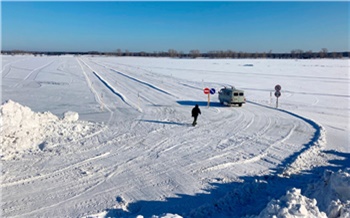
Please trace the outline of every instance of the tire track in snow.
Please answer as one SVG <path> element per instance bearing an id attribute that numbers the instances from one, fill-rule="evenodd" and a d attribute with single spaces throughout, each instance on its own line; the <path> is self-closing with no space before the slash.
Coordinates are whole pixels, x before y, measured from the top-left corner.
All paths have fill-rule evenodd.
<path id="1" fill-rule="evenodd" d="M 172 96 L 177 98 L 178 97 L 174 95 L 169 92 L 162 89 L 150 83 L 143 81 L 139 79 L 126 74 L 121 72 L 122 71 L 117 70 L 102 64 L 95 62 L 94 63 L 112 71 L 120 75 L 132 80 L 149 87 L 164 94 Z"/>
<path id="2" fill-rule="evenodd" d="M 96 100 L 97 100 L 101 107 L 105 107 L 109 112 L 112 112 L 110 108 L 104 104 L 100 97 L 100 96 L 93 86 L 92 84 L 93 84 L 87 74 L 83 68 L 83 67 L 81 63 L 81 59 L 80 61 L 77 57 L 76 59 L 80 66 L 84 75 L 86 80 L 89 87 L 89 88 L 94 95 Z"/>
<path id="3" fill-rule="evenodd" d="M 92 84 L 93 84 L 92 82 L 85 71 L 81 63 L 81 59 L 80 61 L 77 57 L 76 60 L 79 64 L 86 80 L 88 86 L 90 90 L 94 95 L 97 102 L 99 103 L 100 107 L 101 108 L 105 108 L 109 111 L 110 115 L 109 119 L 108 120 L 107 125 L 111 122 L 113 115 L 113 111 L 106 105 L 105 105 L 100 97 L 99 93 L 96 91 Z"/>
<path id="4" fill-rule="evenodd" d="M 95 196 L 106 192 L 106 190 L 97 188 L 97 187 L 101 186 L 110 180 L 114 176 L 119 173 L 122 173 L 129 170 L 122 167 L 120 170 L 120 165 L 124 166 L 136 160 L 144 158 L 136 154 L 117 164 L 113 164 L 110 166 L 106 166 L 98 171 L 103 176 L 97 176 L 93 174 L 88 178 L 84 177 L 80 180 L 75 180 L 74 186 L 81 188 L 80 184 L 84 184 L 84 190 L 78 193 L 74 193 L 74 195 L 52 203 L 52 204 L 42 207 L 38 207 L 35 209 L 21 214 L 13 217 L 18 217 L 29 216 L 35 213 L 41 212 L 41 213 L 55 207 L 64 205 L 70 202 L 74 203 L 74 199 L 75 200 L 87 195 L 91 196 L 92 193 Z M 32 183 L 40 179 L 42 180 L 51 179 L 55 177 L 61 177 L 66 175 L 70 175 L 69 172 L 74 172 L 71 170 L 75 170 L 82 167 L 86 164 L 93 164 L 94 162 L 103 160 L 107 158 L 112 159 L 116 156 L 120 155 L 120 153 L 110 152 L 106 152 L 101 154 L 94 157 L 89 158 L 70 165 L 66 167 L 53 172 L 37 176 L 8 183 L 3 187 L 9 187 L 15 185 L 20 185 L 23 183 Z M 140 143 L 144 139 L 141 136 L 141 141 L 135 141 L 131 146 L 127 146 L 131 148 Z M 61 195 L 70 195 L 69 189 L 63 189 Z M 93 181 L 86 186 L 87 183 L 82 180 Z M 123 139 L 121 139 L 127 141 L 131 138 Z M 109 144 L 109 141 L 105 143 Z M 60 197 L 55 195 L 54 197 Z"/>
<path id="5" fill-rule="evenodd" d="M 22 84 L 26 81 L 29 80 L 30 77 L 34 77 L 32 79 L 32 81 L 36 81 L 35 80 L 39 72 L 46 67 L 52 64 L 55 61 L 52 61 L 48 63 L 36 68 L 29 72 L 29 74 L 24 78 L 23 78 L 21 82 L 17 83 L 14 87 L 17 87 Z M 34 75 L 34 76 L 31 75 L 35 74 Z"/>
<path id="6" fill-rule="evenodd" d="M 236 165 L 241 164 L 243 164 L 252 163 L 260 160 L 268 154 L 268 152 L 267 152 L 272 146 L 270 145 L 260 153 L 257 155 L 253 157 L 247 159 L 230 162 L 223 163 L 208 167 L 199 169 L 199 172 L 206 172 L 215 170 L 219 170 Z M 272 121 L 270 117 L 267 117 L 268 122 L 265 126 L 253 135 L 251 137 L 247 138 L 234 146 L 236 148 L 237 148 L 243 145 L 247 140 L 252 141 L 258 139 L 266 133 L 270 128 L 272 124 Z M 250 121 L 243 129 L 239 129 L 234 135 L 238 135 L 242 132 L 250 127 L 255 120 L 254 116 Z M 209 160 L 220 158 L 221 158 L 227 155 L 225 152 L 224 154 L 220 154 L 209 158 Z M 216 147 L 223 150 L 225 148 L 222 148 L 223 144 L 225 140 L 222 139 Z M 247 116 L 243 115 L 244 119 L 245 121 L 246 117 Z M 226 139 L 226 140 L 230 140 L 231 139 Z"/>
<path id="7" fill-rule="evenodd" d="M 326 135 L 324 127 L 316 122 L 310 119 L 289 111 L 281 109 L 277 109 L 269 106 L 264 105 L 254 102 L 248 102 L 255 105 L 273 110 L 279 111 L 299 119 L 313 127 L 315 131 L 313 135 L 311 140 L 307 143 L 304 146 L 300 151 L 288 158 L 287 162 L 287 166 L 282 168 L 280 175 L 287 177 L 293 174 L 299 173 L 301 171 L 311 168 L 318 165 L 315 163 L 325 162 L 323 155 L 321 153 L 322 148 L 326 143 Z"/>
<path id="8" fill-rule="evenodd" d="M 53 174 L 60 174 L 60 173 L 72 168 L 92 161 L 98 159 L 108 156 L 110 153 L 111 152 L 106 152 L 106 153 L 98 155 L 94 157 L 88 158 L 84 160 L 80 161 L 76 163 L 60 169 L 56 171 L 51 173 L 43 174 L 36 176 L 28 178 L 15 181 L 6 183 L 1 183 L 0 186 L 2 188 L 20 184 L 27 183 L 40 179 L 49 178 L 47 177 L 52 177 Z"/>
<path id="9" fill-rule="evenodd" d="M 130 79 L 139 83 L 147 86 L 155 90 L 165 94 L 169 95 L 173 97 L 177 97 L 176 96 L 166 91 L 151 84 L 140 80 L 125 74 L 119 71 L 115 70 L 111 68 L 109 69 L 117 73 L 118 73 L 118 74 Z"/>
<path id="10" fill-rule="evenodd" d="M 291 129 L 290 130 L 286 136 L 270 145 L 260 153 L 257 155 L 251 158 L 234 162 L 230 162 L 221 164 L 211 167 L 203 169 L 202 168 L 202 172 L 208 171 L 219 170 L 223 169 L 237 165 L 244 164 L 252 163 L 260 160 L 265 157 L 270 155 L 270 154 L 269 150 L 282 143 L 288 139 L 290 138 L 297 126 L 294 124 L 293 123 L 293 128 Z"/>
<path id="11" fill-rule="evenodd" d="M 101 186 L 107 182 L 118 173 L 122 173 L 129 170 L 119 166 L 124 166 L 137 160 L 143 158 L 143 156 L 139 156 L 135 154 L 135 155 L 125 160 L 121 163 L 107 167 L 106 166 L 103 170 L 107 172 L 100 172 L 104 174 L 103 178 L 97 177 L 96 181 L 92 184 L 84 189 L 82 192 L 58 202 L 51 205 L 36 209 L 36 210 L 28 212 L 28 213 L 21 214 L 21 216 L 26 215 L 28 215 L 51 208 L 67 203 L 82 196 L 87 195 L 87 193 L 91 192 L 95 196 L 106 192 L 106 190 L 102 189 L 97 189 L 97 187 Z M 110 154 L 110 152 L 105 152 L 107 153 L 102 154 L 97 157 L 89 158 L 81 162 L 80 161 L 78 166 L 96 160 L 107 158 L 112 158 L 115 156 L 119 155 L 119 153 Z M 72 167 L 77 165 L 79 163 L 66 167 L 68 168 L 72 168 Z M 133 144 L 133 146 L 140 143 L 140 141 L 138 141 Z M 112 190 L 115 188 L 112 188 L 108 190 Z"/>
<path id="12" fill-rule="evenodd" d="M 37 71 L 41 70 L 46 67 L 52 64 L 54 61 L 49 62 L 51 63 L 46 64 L 35 69 L 30 72 L 23 80 L 26 80 L 30 78 L 28 77 L 31 77 L 34 73 L 35 72 L 36 72 L 32 79 L 33 80 L 35 80 L 39 72 Z"/>
<path id="13" fill-rule="evenodd" d="M 126 97 L 120 92 L 118 91 L 105 79 L 95 70 L 84 61 L 80 59 L 93 73 L 107 89 L 108 89 L 115 95 L 121 99 L 124 103 L 133 108 L 141 112 L 143 110 L 136 105 L 128 101 Z"/>
<path id="14" fill-rule="evenodd" d="M 12 64 L 25 60 L 29 59 L 30 58 L 26 58 L 22 59 L 10 62 L 2 66 L 1 75 L 2 73 L 2 78 L 6 78 L 6 77 L 9 73 L 11 70 L 11 64 Z M 5 69 L 9 64 L 10 66 L 8 72 L 5 74 L 3 74 L 3 73 Z"/>
<path id="15" fill-rule="evenodd" d="M 285 135 L 280 139 L 274 142 L 264 149 L 265 150 L 260 151 L 258 155 L 243 160 L 239 160 L 222 163 L 216 165 L 203 168 L 199 169 L 198 172 L 205 172 L 217 170 L 221 170 L 227 168 L 237 165 L 253 163 L 258 161 L 263 160 L 267 162 L 271 159 L 276 159 L 276 157 L 278 161 L 283 161 L 282 157 L 277 157 L 278 152 L 273 152 L 281 148 L 277 146 L 283 144 L 287 140 L 294 134 L 296 129 L 299 125 L 293 122 L 293 125 Z M 306 144 L 306 147 L 309 148 L 310 144 L 314 144 L 321 140 L 323 142 L 322 135 L 320 139 L 320 126 L 312 121 L 308 119 L 284 110 L 280 110 L 264 105 L 256 104 L 257 106 L 262 107 L 281 112 L 286 113 L 300 119 L 305 122 L 311 126 L 316 130 L 315 134 L 313 138 L 310 142 Z M 273 124 L 272 120 L 270 116 L 263 120 L 268 120 L 267 124 L 264 128 L 257 132 L 249 138 L 249 141 L 253 141 L 260 138 L 262 136 L 270 129 Z M 224 145 L 224 150 L 227 146 L 226 141 L 231 139 L 220 140 L 220 142 L 218 145 L 220 150 Z M 221 154 L 208 158 L 208 160 L 211 160 L 224 157 L 227 155 L 225 154 Z M 252 118 L 245 128 L 242 129 L 246 130 L 256 121 L 253 116 Z M 235 144 L 235 147 L 242 145 L 247 140 L 243 140 L 240 144 Z M 300 162 L 297 155 L 291 162 L 295 161 Z M 303 153 L 304 147 L 299 153 Z M 285 169 L 285 173 L 289 170 Z M 307 160 L 308 156 L 304 159 Z M 289 157 L 286 159 L 290 159 Z"/>
<path id="16" fill-rule="evenodd" d="M 241 123 L 244 121 L 249 119 L 249 123 L 245 123 L 245 124 L 241 126 L 237 125 L 235 127 L 232 131 L 234 134 L 232 137 L 221 140 L 217 146 L 217 148 L 222 150 L 229 146 L 226 142 L 229 141 L 235 141 L 237 140 L 237 136 L 241 135 L 241 133 L 243 133 L 252 126 L 253 123 L 256 122 L 255 115 L 250 118 L 248 117 L 246 112 L 240 112 L 238 118 L 236 118 L 236 120 L 230 122 L 235 122 L 235 123 L 239 122 Z M 267 117 L 266 121 L 267 120 L 268 120 L 267 125 L 264 125 L 264 127 L 256 132 L 255 133 L 255 134 L 248 137 L 243 140 L 239 143 L 235 143 L 233 147 L 237 148 L 243 145 L 246 140 L 253 140 L 257 139 L 262 136 L 270 129 L 272 122 L 270 117 Z M 221 123 L 216 127 L 213 129 L 220 129 Z M 230 139 L 233 137 L 235 140 Z"/>
<path id="17" fill-rule="evenodd" d="M 84 159 L 65 167 L 51 173 L 42 174 L 28 178 L 18 180 L 0 184 L 0 188 L 10 187 L 11 186 L 26 183 L 32 182 L 39 179 L 43 179 L 53 177 L 54 174 L 59 174 L 70 169 L 74 167 L 78 167 L 87 163 L 98 160 L 106 158 L 111 158 L 119 155 L 119 153 L 112 153 L 108 151 L 108 152 L 103 153 L 89 158 Z M 115 138 L 113 135 L 112 140 L 113 141 L 107 141 L 97 147 L 93 147 L 94 153 L 99 151 L 101 147 L 105 145 L 114 143 L 115 141 L 119 142 L 128 141 L 132 139 L 137 140 L 133 143 L 133 146 L 142 142 L 145 139 L 138 139 L 134 136 L 126 137 L 125 139 L 124 135 L 122 135 Z M 71 145 L 72 142 L 67 143 Z M 120 147 L 121 150 L 124 147 Z M 98 134 L 97 132 L 94 136 Z"/>
<path id="18" fill-rule="evenodd" d="M 293 174 L 299 173 L 301 171 L 309 169 L 321 162 L 326 162 L 324 155 L 320 154 L 322 149 L 326 143 L 326 135 L 324 127 L 316 122 L 312 120 L 294 113 L 286 110 L 278 109 L 281 111 L 302 120 L 312 126 L 316 130 L 312 138 L 298 154 L 291 157 L 290 164 L 283 168 L 281 175 L 287 177 Z"/>

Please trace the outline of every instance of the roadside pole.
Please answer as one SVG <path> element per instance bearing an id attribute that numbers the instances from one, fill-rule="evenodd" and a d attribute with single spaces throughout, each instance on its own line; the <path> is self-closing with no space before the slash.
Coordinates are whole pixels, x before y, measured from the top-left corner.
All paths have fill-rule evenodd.
<path id="1" fill-rule="evenodd" d="M 207 107 L 209 108 L 210 106 L 210 92 L 208 95 L 208 103 Z"/>
<path id="2" fill-rule="evenodd" d="M 278 108 L 278 100 L 281 95 L 281 91 L 280 93 L 281 89 L 281 86 L 280 85 L 276 85 L 275 87 L 275 91 L 276 103 L 276 108 Z"/>
<path id="3" fill-rule="evenodd" d="M 207 94 L 208 96 L 208 103 L 207 107 L 209 107 L 210 103 L 210 89 L 208 88 L 204 88 L 203 92 L 204 90 L 204 94 Z"/>
<path id="4" fill-rule="evenodd" d="M 210 105 L 210 95 L 213 94 L 211 95 L 215 94 L 216 90 L 214 88 L 208 89 L 210 88 L 204 88 L 204 94 L 207 94 L 208 96 L 208 102 L 207 106 L 209 109 Z"/>

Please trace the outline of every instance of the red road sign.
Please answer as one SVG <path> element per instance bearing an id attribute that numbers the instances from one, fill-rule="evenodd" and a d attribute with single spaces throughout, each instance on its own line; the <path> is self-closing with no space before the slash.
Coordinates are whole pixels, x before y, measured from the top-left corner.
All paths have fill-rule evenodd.
<path id="1" fill-rule="evenodd" d="M 210 93 L 210 89 L 208 88 L 204 88 L 203 92 L 204 90 L 204 94 L 209 94 Z"/>

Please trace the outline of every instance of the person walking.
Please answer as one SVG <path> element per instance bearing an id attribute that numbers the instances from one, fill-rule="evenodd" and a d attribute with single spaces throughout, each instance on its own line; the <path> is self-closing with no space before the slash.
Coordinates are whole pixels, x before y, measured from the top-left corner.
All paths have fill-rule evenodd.
<path id="1" fill-rule="evenodd" d="M 192 125 L 193 126 L 195 126 L 197 123 L 197 119 L 199 114 L 201 114 L 201 112 L 197 103 L 194 108 L 192 110 L 192 117 L 194 117 L 194 119 Z"/>

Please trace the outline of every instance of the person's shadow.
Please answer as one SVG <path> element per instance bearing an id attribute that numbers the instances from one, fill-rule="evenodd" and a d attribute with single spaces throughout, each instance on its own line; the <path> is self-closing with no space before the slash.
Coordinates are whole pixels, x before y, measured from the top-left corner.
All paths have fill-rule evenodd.
<path id="1" fill-rule="evenodd" d="M 142 119 L 139 121 L 143 122 L 154 123 L 159 124 L 172 125 L 187 126 L 191 124 L 188 123 L 183 123 L 171 121 L 166 121 L 152 120 L 148 120 Z"/>

